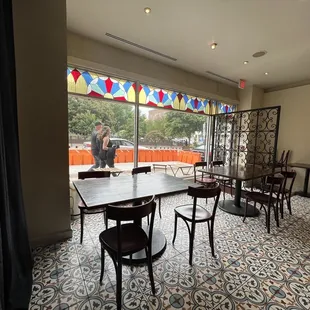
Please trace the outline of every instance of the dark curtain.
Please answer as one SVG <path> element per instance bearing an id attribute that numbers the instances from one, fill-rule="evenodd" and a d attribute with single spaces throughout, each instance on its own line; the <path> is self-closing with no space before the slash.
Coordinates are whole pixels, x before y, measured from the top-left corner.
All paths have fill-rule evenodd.
<path id="1" fill-rule="evenodd" d="M 17 116 L 16 84 L 13 30 L 12 7 L 11 0 L 0 0 L 0 310 L 27 309 L 31 295 L 32 281 L 32 260 L 27 231 L 25 215 L 23 203 L 20 172 Z"/>

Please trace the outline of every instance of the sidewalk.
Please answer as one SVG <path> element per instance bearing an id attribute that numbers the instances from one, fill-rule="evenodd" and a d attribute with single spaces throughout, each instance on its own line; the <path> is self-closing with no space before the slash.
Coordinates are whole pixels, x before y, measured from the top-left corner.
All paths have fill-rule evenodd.
<path id="1" fill-rule="evenodd" d="M 90 165 L 72 165 L 70 166 L 69 167 L 69 173 L 70 181 L 76 180 L 78 177 L 78 172 L 82 171 L 86 171 L 92 166 Z M 144 166 L 151 166 L 152 168 L 152 173 L 153 171 L 153 164 L 169 165 L 180 164 L 184 165 L 188 165 L 188 164 L 180 162 L 173 161 L 169 161 L 167 162 L 139 162 L 138 165 L 139 167 Z M 133 162 L 131 163 L 117 163 L 116 162 L 115 167 L 121 169 L 119 170 L 125 171 L 121 174 L 131 174 L 131 170 L 135 167 Z M 189 175 L 184 175 L 181 170 L 178 171 L 176 175 L 177 177 L 184 178 L 193 177 L 193 167 L 190 171 Z M 174 175 L 169 166 L 167 166 L 167 174 L 174 176 L 172 175 Z M 156 173 L 165 173 L 165 170 L 156 168 Z"/>

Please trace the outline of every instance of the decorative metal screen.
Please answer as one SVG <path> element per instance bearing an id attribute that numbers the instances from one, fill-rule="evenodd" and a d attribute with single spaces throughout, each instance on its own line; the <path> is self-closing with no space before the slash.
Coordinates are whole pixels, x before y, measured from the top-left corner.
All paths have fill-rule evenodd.
<path id="1" fill-rule="evenodd" d="M 280 106 L 274 107 L 236 112 L 225 114 L 218 114 L 213 116 L 213 128 L 212 151 L 212 156 L 213 160 L 221 160 L 227 165 L 260 165 L 264 167 L 272 167 L 275 162 L 276 158 L 277 145 L 280 115 Z"/>

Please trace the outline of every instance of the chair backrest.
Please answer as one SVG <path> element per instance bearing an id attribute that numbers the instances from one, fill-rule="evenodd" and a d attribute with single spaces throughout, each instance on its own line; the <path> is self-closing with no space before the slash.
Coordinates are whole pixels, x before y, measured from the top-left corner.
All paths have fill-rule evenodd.
<path id="1" fill-rule="evenodd" d="M 283 171 L 280 173 L 284 176 L 285 180 L 283 186 L 283 190 L 285 190 L 288 182 L 289 179 L 290 181 L 289 192 L 291 196 L 292 189 L 295 181 L 295 179 L 297 175 L 296 171 L 292 170 L 293 171 Z"/>
<path id="2" fill-rule="evenodd" d="M 97 178 L 103 178 L 110 177 L 110 171 L 85 171 L 81 172 L 78 172 L 78 179 L 84 180 L 82 179 Z"/>
<path id="3" fill-rule="evenodd" d="M 215 188 L 207 188 L 203 187 L 197 188 L 189 186 L 188 189 L 188 195 L 194 198 L 193 205 L 193 219 L 194 221 L 197 203 L 197 198 L 205 198 L 203 199 L 211 198 L 215 198 L 215 201 L 212 213 L 212 217 L 214 217 L 216 212 L 221 192 L 221 188 L 220 187 L 218 183 Z"/>
<path id="4" fill-rule="evenodd" d="M 212 161 L 211 164 L 212 167 L 217 167 L 224 166 L 224 162 L 220 160 L 216 161 Z"/>
<path id="5" fill-rule="evenodd" d="M 203 161 L 204 162 L 196 162 L 194 165 L 194 169 L 197 167 L 207 167 L 207 162 Z"/>
<path id="6" fill-rule="evenodd" d="M 283 163 L 284 161 L 285 150 L 284 149 L 278 162 L 279 163 Z"/>
<path id="7" fill-rule="evenodd" d="M 143 173 L 148 174 L 146 173 L 151 172 L 151 166 L 145 166 L 143 167 L 137 167 L 132 169 L 132 175 L 139 174 L 139 173 Z"/>
<path id="8" fill-rule="evenodd" d="M 276 193 L 277 198 L 279 198 L 279 196 L 282 191 L 282 187 L 285 180 L 285 178 L 281 173 L 280 175 L 279 173 L 272 176 L 267 176 L 266 179 L 266 184 L 270 186 L 269 189 L 269 204 L 274 193 L 275 195 Z M 276 188 L 275 186 L 276 184 Z"/>
<path id="9" fill-rule="evenodd" d="M 283 164 L 286 166 L 287 165 L 290 152 L 290 150 L 288 150 L 284 158 Z"/>
<path id="10" fill-rule="evenodd" d="M 141 205 L 137 205 L 126 207 L 122 206 L 108 205 L 106 212 L 107 219 L 115 220 L 117 225 L 118 241 L 118 245 L 121 250 L 121 222 L 126 221 L 137 221 L 151 214 L 151 216 L 148 234 L 148 242 L 151 243 L 152 239 L 154 221 L 156 206 L 155 199 L 155 195 L 146 202 L 139 204 Z"/>

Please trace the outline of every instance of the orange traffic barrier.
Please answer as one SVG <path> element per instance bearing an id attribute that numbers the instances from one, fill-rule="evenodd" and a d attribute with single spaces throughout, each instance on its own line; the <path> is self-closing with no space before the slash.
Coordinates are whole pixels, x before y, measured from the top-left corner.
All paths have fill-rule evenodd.
<path id="1" fill-rule="evenodd" d="M 82 157 L 81 153 L 78 152 L 80 151 L 75 150 L 75 152 L 72 152 L 72 159 L 73 165 L 82 165 Z"/>
<path id="2" fill-rule="evenodd" d="M 127 150 L 126 153 L 126 162 L 133 162 L 134 160 L 134 151 L 132 148 L 131 150 Z"/>
<path id="3" fill-rule="evenodd" d="M 191 152 L 187 154 L 186 163 L 192 164 L 193 159 L 193 155 Z"/>
<path id="4" fill-rule="evenodd" d="M 118 162 L 121 163 L 125 163 L 126 161 L 126 156 L 125 151 L 118 149 L 117 152 L 118 150 L 117 154 L 119 158 L 118 157 Z"/>
<path id="5" fill-rule="evenodd" d="M 163 150 L 162 153 L 163 157 L 163 161 L 168 161 L 168 151 L 167 150 Z"/>
<path id="6" fill-rule="evenodd" d="M 145 150 L 138 150 L 138 161 L 141 162 L 146 162 L 146 154 Z"/>
<path id="7" fill-rule="evenodd" d="M 177 152 L 176 161 L 182 161 L 183 151 L 179 151 Z"/>
<path id="8" fill-rule="evenodd" d="M 82 154 L 82 160 L 84 165 L 87 165 L 92 164 L 93 160 L 93 158 L 92 154 L 88 151 L 84 152 Z"/>
<path id="9" fill-rule="evenodd" d="M 145 161 L 148 162 L 152 162 L 152 151 L 150 150 L 145 150 Z"/>
<path id="10" fill-rule="evenodd" d="M 158 151 L 156 150 L 152 150 L 151 153 L 151 161 L 153 162 L 157 162 L 158 160 Z"/>
<path id="11" fill-rule="evenodd" d="M 162 160 L 163 162 L 163 154 L 161 150 L 157 150 L 157 161 L 161 162 Z"/>

